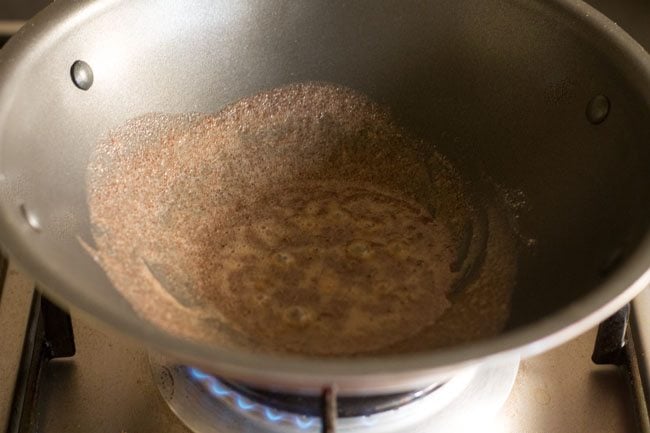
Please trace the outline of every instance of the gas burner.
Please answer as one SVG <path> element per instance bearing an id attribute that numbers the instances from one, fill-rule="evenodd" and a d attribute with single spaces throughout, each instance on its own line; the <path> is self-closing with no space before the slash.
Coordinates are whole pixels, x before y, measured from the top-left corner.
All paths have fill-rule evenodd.
<path id="1" fill-rule="evenodd" d="M 337 414 L 338 418 L 368 417 L 404 406 L 424 397 L 442 386 L 442 384 L 436 384 L 416 391 L 392 394 L 367 396 L 341 397 L 337 398 Z M 281 393 L 228 382 L 220 381 L 233 392 L 262 406 L 271 407 L 286 412 L 313 417 L 321 417 L 323 410 L 323 396 L 311 396 Z M 189 367 L 188 371 L 191 376 L 202 381 L 206 380 L 210 383 L 209 390 L 213 389 L 209 376 L 197 369 Z"/>
<path id="2" fill-rule="evenodd" d="M 337 422 L 336 432 L 357 433 L 374 432 L 416 433 L 480 431 L 483 423 L 494 415 L 505 401 L 513 385 L 519 365 L 519 359 L 511 359 L 496 365 L 481 365 L 461 370 L 447 382 L 411 392 L 379 396 L 357 397 L 340 396 L 337 400 Z M 322 398 L 286 394 L 244 386 L 218 378 L 197 368 L 172 363 L 152 356 L 151 361 L 153 376 L 165 400 L 180 419 L 196 433 L 305 433 L 315 433 L 323 431 L 321 416 Z"/>

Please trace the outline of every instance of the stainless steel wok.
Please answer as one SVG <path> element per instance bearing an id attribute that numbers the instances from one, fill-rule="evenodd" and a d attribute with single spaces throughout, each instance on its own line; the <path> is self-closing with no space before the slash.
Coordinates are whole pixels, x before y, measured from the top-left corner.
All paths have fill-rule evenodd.
<path id="1" fill-rule="evenodd" d="M 343 393 L 376 392 L 404 389 L 441 380 L 463 366 L 532 355 L 562 343 L 613 313 L 650 283 L 650 58 L 641 47 L 612 22 L 579 0 L 352 1 L 226 0 L 126 0 L 58 1 L 29 22 L 0 53 L 0 239 L 7 252 L 39 281 L 40 287 L 57 301 L 99 322 L 149 345 L 155 351 L 235 379 L 289 388 L 314 389 L 336 382 Z M 313 80 L 338 83 L 359 90 L 387 105 L 412 132 L 436 143 L 452 160 L 465 161 L 468 172 L 478 167 L 506 190 L 524 193 L 528 207 L 519 214 L 518 229 L 537 240 L 534 250 L 519 257 L 519 272 L 508 329 L 499 337 L 429 353 L 344 360 L 325 360 L 261 355 L 199 344 L 170 335 L 139 318 L 78 241 L 91 242 L 85 186 L 86 167 L 93 147 L 105 132 L 143 113 L 213 112 L 232 101 L 282 84 Z M 90 68 L 71 68 L 80 59 Z"/>

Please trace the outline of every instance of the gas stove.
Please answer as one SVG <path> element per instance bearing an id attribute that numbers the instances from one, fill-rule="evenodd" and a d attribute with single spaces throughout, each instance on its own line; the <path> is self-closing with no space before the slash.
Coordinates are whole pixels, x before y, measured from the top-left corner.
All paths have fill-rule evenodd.
<path id="1" fill-rule="evenodd" d="M 136 432 L 206 433 L 327 432 L 461 432 L 508 433 L 629 432 L 650 433 L 648 410 L 650 382 L 650 363 L 647 353 L 650 343 L 650 290 L 646 290 L 633 303 L 602 324 L 565 345 L 537 357 L 525 360 L 514 359 L 497 367 L 475 366 L 462 371 L 449 381 L 397 394 L 378 396 L 337 396 L 337 389 L 326 389 L 322 396 L 288 395 L 276 390 L 259 389 L 214 376 L 205 371 L 151 354 L 137 343 L 61 310 L 42 295 L 33 281 L 13 263 L 0 260 L 0 432 L 15 433 L 38 432 L 50 433 L 69 432 L 127 433 Z M 618 22 L 643 44 L 650 47 L 650 0 L 591 0 L 592 4 Z M 10 37 L 46 0 L 5 0 L 0 7 L 0 45 Z"/>
<path id="2" fill-rule="evenodd" d="M 626 346 L 621 346 L 620 316 L 565 345 L 535 358 L 503 365 L 498 368 L 477 367 L 461 372 L 448 382 L 405 393 L 383 396 L 330 398 L 330 408 L 326 408 L 328 400 L 251 388 L 216 377 L 191 366 L 180 365 L 150 353 L 135 342 L 89 324 L 75 315 L 69 316 L 41 295 L 32 281 L 15 266 L 4 262 L 1 275 L 4 279 L 0 299 L 0 340 L 4 343 L 0 359 L 0 428 L 9 433 L 42 432 L 99 432 L 103 433 L 156 432 L 254 433 L 273 432 L 465 432 L 480 431 L 485 433 L 534 432 L 648 432 L 647 403 L 641 387 L 632 384 L 646 378 L 635 365 L 647 363 L 644 353 L 629 347 L 631 341 L 647 344 L 648 323 L 638 323 L 642 335 L 628 333 Z M 633 303 L 636 317 L 647 322 L 650 310 L 650 292 L 646 291 Z M 337 430 L 326 430 L 328 423 L 324 418 L 328 410 L 338 413 Z M 616 365 L 597 365 L 590 360 L 598 336 L 599 343 L 594 356 Z"/>

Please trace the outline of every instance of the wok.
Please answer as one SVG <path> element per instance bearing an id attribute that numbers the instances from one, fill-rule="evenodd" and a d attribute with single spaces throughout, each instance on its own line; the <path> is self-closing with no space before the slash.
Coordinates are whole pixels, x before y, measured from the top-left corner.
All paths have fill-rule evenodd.
<path id="1" fill-rule="evenodd" d="M 497 363 L 547 350 L 590 328 L 625 304 L 650 283 L 650 60 L 646 52 L 615 24 L 581 1 L 559 0 L 370 1 L 198 0 L 190 3 L 171 0 L 57 1 L 26 25 L 0 52 L 0 238 L 4 249 L 38 281 L 39 287 L 56 301 L 97 322 L 145 343 L 155 352 L 239 380 L 285 388 L 315 389 L 336 382 L 342 393 L 397 391 L 443 380 L 461 368 L 481 362 Z M 435 351 L 349 359 L 324 359 L 260 354 L 183 339 L 143 320 L 124 299 L 78 240 L 92 244 L 86 188 L 86 168 L 96 143 L 109 130 L 145 113 L 215 112 L 228 103 L 276 86 L 305 81 L 331 82 L 355 89 L 387 106 L 410 132 L 433 142 L 471 178 L 477 167 L 505 190 L 526 196 L 526 207 L 518 213 L 517 230 L 536 241 L 534 248 L 521 253 L 507 330 L 496 337 Z"/>

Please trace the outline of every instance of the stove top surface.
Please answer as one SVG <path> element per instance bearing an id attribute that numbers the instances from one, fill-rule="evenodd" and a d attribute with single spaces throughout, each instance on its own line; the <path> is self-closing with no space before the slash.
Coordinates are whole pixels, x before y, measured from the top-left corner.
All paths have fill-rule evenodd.
<path id="1" fill-rule="evenodd" d="M 36 397 L 29 413 L 29 421 L 20 429 L 9 432 L 84 433 L 142 433 L 155 432 L 186 433 L 191 432 L 169 408 L 157 387 L 146 350 L 136 343 L 87 323 L 73 314 L 72 318 L 76 347 L 76 356 L 66 359 L 56 359 L 44 364 Z M 493 421 L 487 425 L 483 419 L 474 431 L 483 433 L 538 432 L 570 433 L 581 432 L 601 433 L 634 432 L 636 427 L 629 387 L 620 369 L 613 366 L 597 366 L 590 359 L 596 333 L 594 329 L 567 344 L 537 357 L 522 361 L 512 393 Z M 0 299 L 0 325 L 4 325 L 1 315 L 10 310 L 14 313 L 9 320 L 24 320 L 28 314 L 34 282 L 10 265 Z M 17 352 L 7 351 L 0 358 L 5 369 L 0 368 L 0 383 L 5 384 L 12 375 L 7 354 L 19 352 L 23 335 L 17 335 L 4 347 Z M 0 389 L 0 401 L 7 400 L 7 388 Z M 0 412 L 0 421 L 7 421 L 6 415 Z"/>

